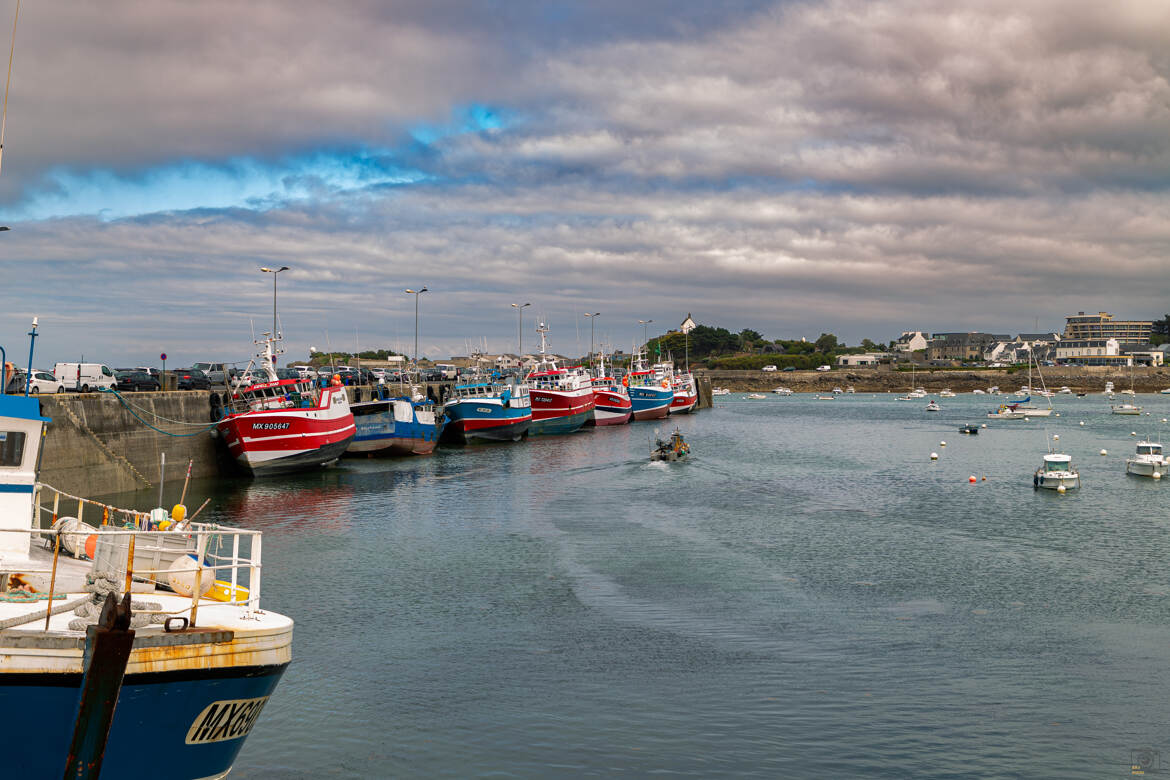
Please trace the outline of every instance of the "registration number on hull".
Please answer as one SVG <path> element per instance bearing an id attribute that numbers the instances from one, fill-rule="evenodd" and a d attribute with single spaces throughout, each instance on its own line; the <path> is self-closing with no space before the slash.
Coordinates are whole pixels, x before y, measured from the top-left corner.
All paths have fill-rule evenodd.
<path id="1" fill-rule="evenodd" d="M 265 696 L 257 698 L 216 701 L 206 707 L 195 719 L 187 734 L 185 742 L 189 745 L 214 743 L 244 737 L 249 733 L 264 706 L 270 697 Z"/>

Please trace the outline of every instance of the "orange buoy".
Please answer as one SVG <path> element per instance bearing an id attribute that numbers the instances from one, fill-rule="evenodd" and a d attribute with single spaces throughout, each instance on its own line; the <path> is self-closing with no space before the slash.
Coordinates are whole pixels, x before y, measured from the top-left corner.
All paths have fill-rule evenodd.
<path id="1" fill-rule="evenodd" d="M 97 535 L 93 534 L 87 536 L 84 546 L 84 552 L 91 560 L 95 558 L 96 554 L 96 549 Z"/>
<path id="2" fill-rule="evenodd" d="M 974 484 L 977 482 L 976 476 L 972 475 L 970 476 L 969 477 L 969 483 Z"/>

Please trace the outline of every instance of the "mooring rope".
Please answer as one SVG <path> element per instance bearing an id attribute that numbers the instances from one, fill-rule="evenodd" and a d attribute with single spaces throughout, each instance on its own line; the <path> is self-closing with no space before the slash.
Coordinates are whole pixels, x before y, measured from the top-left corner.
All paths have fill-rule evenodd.
<path id="1" fill-rule="evenodd" d="M 216 426 L 215 422 L 206 425 L 200 424 L 200 430 L 189 433 L 175 433 L 163 430 L 144 419 L 136 412 L 134 407 L 130 404 L 113 388 L 99 389 L 99 392 L 109 393 L 115 396 L 124 407 L 139 421 L 156 432 L 175 437 L 191 437 L 199 435 L 212 429 Z M 151 412 L 148 412 L 158 419 L 185 425 L 191 425 L 195 423 L 169 420 Z"/>

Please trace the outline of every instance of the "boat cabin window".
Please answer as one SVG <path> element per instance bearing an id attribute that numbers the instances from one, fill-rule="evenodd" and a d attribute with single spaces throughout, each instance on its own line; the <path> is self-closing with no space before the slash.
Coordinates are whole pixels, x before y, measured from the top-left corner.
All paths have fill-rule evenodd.
<path id="1" fill-rule="evenodd" d="M 1143 454 L 1152 455 L 1161 454 L 1161 445 L 1139 445 L 1137 449 L 1138 454 Z"/>
<path id="2" fill-rule="evenodd" d="M 17 431 L 0 431 L 0 467 L 21 467 L 25 442 L 25 433 Z"/>
<path id="3" fill-rule="evenodd" d="M 1046 461 L 1046 470 L 1052 472 L 1069 471 L 1070 465 L 1068 462 L 1060 461 Z"/>

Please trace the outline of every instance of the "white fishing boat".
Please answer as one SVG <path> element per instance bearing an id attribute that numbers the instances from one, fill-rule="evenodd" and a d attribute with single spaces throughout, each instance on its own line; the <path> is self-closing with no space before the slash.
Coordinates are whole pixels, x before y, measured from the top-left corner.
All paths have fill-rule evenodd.
<path id="1" fill-rule="evenodd" d="M 1041 466 L 1034 473 L 1034 487 L 1061 491 L 1079 487 L 1079 473 L 1074 469 L 1070 455 L 1050 452 L 1043 456 Z"/>
<path id="2" fill-rule="evenodd" d="M 988 388 L 987 393 L 991 395 L 998 395 L 1002 393 L 998 385 L 994 385 Z"/>
<path id="3" fill-rule="evenodd" d="M 855 394 L 856 392 L 855 388 L 852 386 L 847 386 L 845 389 L 845 393 L 848 394 Z"/>
<path id="4" fill-rule="evenodd" d="M 986 391 L 977 388 L 972 391 L 972 394 L 977 395 L 981 395 L 986 394 Z"/>
<path id="5" fill-rule="evenodd" d="M 717 387 L 712 389 L 712 396 L 724 396 L 729 395 L 732 393 L 728 388 Z"/>
<path id="6" fill-rule="evenodd" d="M 932 400 L 925 406 L 925 411 L 932 412 L 938 412 L 941 408 L 937 402 Z"/>
<path id="7" fill-rule="evenodd" d="M 1067 386 L 1062 386 L 1058 391 L 1059 394 L 1071 394 L 1072 392 L 1071 388 Z"/>
<path id="8" fill-rule="evenodd" d="M 1104 388 L 1104 394 L 1112 394 L 1114 391 L 1114 383 L 1111 381 L 1106 381 Z"/>
<path id="9" fill-rule="evenodd" d="M 1160 391 L 1160 394 L 1166 395 L 1170 395 L 1170 388 L 1165 388 Z"/>
<path id="10" fill-rule="evenodd" d="M 756 393 L 751 393 L 746 397 L 753 400 L 762 400 L 766 398 L 766 396 L 762 394 Z"/>
<path id="11" fill-rule="evenodd" d="M 830 394 L 831 395 L 816 395 L 814 400 L 826 401 L 830 401 L 835 400 L 835 396 Z"/>
<path id="12" fill-rule="evenodd" d="M 775 394 L 785 396 L 789 396 L 793 394 L 792 390 L 786 387 L 781 386 L 776 388 L 772 391 Z"/>
<path id="13" fill-rule="evenodd" d="M 953 398 L 958 396 L 953 391 L 948 388 L 941 390 L 938 394 L 940 398 Z"/>
<path id="14" fill-rule="evenodd" d="M 842 388 L 838 387 L 834 387 L 831 392 L 835 395 L 839 395 L 843 393 L 843 392 Z"/>
<path id="15" fill-rule="evenodd" d="M 1133 475 L 1151 477 L 1158 479 L 1166 476 L 1170 466 L 1163 453 L 1162 443 L 1142 441 L 1136 444 L 1136 454 L 1126 459 L 1126 472 Z"/>

